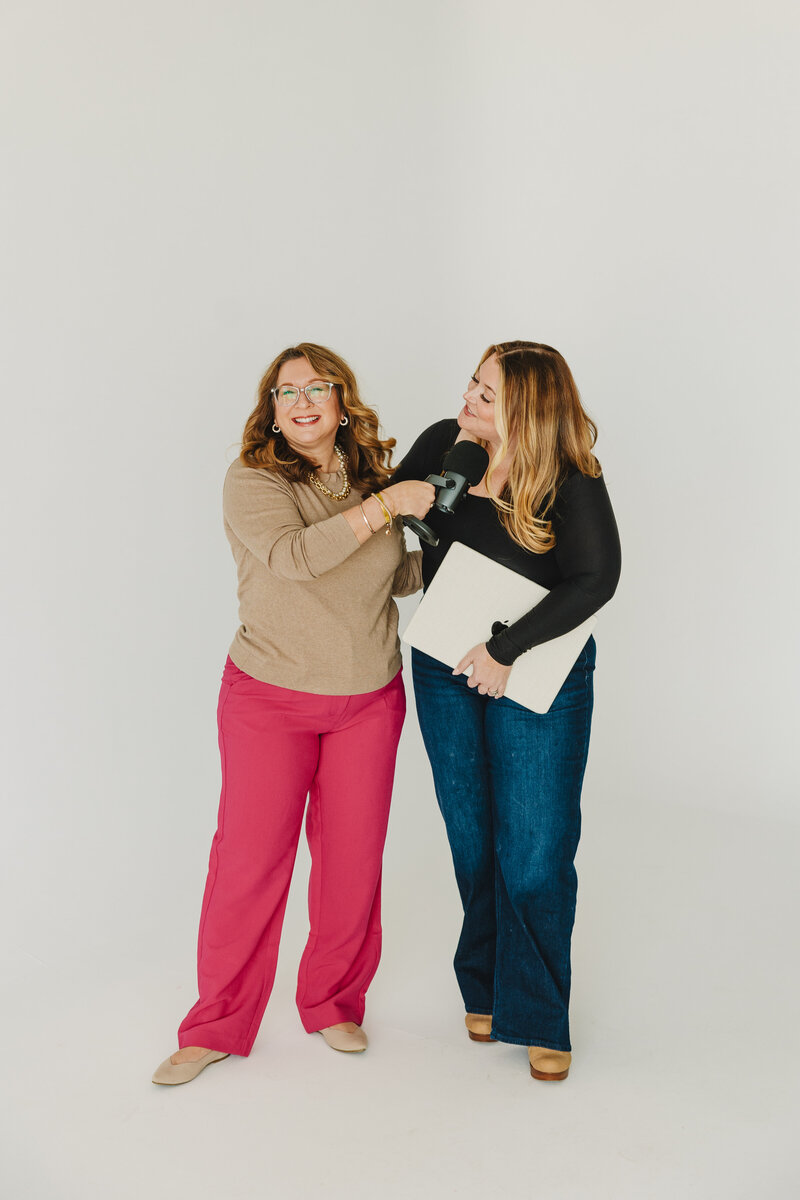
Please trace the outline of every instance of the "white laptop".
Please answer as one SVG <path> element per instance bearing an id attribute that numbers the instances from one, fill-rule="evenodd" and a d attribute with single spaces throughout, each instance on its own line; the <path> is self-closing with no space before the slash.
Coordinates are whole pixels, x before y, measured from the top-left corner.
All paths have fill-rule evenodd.
<path id="1" fill-rule="evenodd" d="M 452 667 L 475 645 L 489 640 L 493 622 L 513 623 L 533 607 L 549 592 L 545 588 L 459 542 L 453 542 L 402 637 L 406 643 Z M 506 696 L 534 712 L 547 712 L 596 624 L 596 617 L 592 616 L 573 630 L 525 652 L 514 663 L 505 692 Z"/>

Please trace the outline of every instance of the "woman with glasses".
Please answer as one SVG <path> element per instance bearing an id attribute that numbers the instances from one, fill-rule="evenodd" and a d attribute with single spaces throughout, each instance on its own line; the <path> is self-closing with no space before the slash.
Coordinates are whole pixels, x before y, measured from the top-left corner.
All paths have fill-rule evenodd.
<path id="1" fill-rule="evenodd" d="M 363 1051 L 368 1043 L 362 1025 L 366 992 L 379 963 L 381 945 L 380 904 L 381 865 L 397 747 L 405 710 L 394 596 L 410 594 L 420 587 L 420 553 L 407 554 L 399 515 L 425 516 L 436 494 L 431 484 L 408 480 L 388 486 L 392 440 L 380 439 L 377 415 L 361 401 L 353 372 L 339 356 L 321 346 L 305 342 L 278 354 L 261 379 L 256 406 L 245 427 L 241 454 L 226 474 L 223 501 L 225 529 L 237 566 L 240 623 L 224 670 L 218 708 L 222 785 L 218 827 L 212 844 L 198 939 L 198 1000 L 179 1027 L 179 1050 L 157 1068 L 153 1082 L 178 1085 L 196 1077 L 205 1066 L 231 1055 L 249 1055 L 273 984 L 281 928 L 307 798 L 306 830 L 311 856 L 309 895 L 310 934 L 300 964 L 296 999 L 303 1025 L 339 1051 Z"/>
<path id="2" fill-rule="evenodd" d="M 427 588 L 450 545 L 457 540 L 550 590 L 537 606 L 510 625 L 487 628 L 484 642 L 465 650 L 455 669 L 414 649 L 414 687 L 420 724 L 451 849 L 464 915 L 454 966 L 466 1011 L 465 1023 L 471 1040 L 502 1041 L 527 1047 L 531 1074 L 539 1080 L 564 1080 L 571 1062 L 569 1025 L 570 951 L 577 882 L 573 863 L 580 831 L 580 795 L 587 757 L 593 700 L 594 638 L 588 640 L 547 714 L 535 713 L 503 696 L 516 660 L 529 649 L 578 627 L 613 595 L 621 568 L 617 529 L 599 463 L 592 452 L 597 430 L 583 409 L 569 366 L 557 351 L 543 344 L 515 341 L 489 346 L 468 385 L 458 417 L 435 424 L 421 435 L 394 476 L 395 481 L 439 474 L 443 457 L 457 440 L 480 442 L 491 454 L 486 475 L 451 515 L 432 510 L 426 522 L 440 538 L 438 546 L 423 545 L 423 581 Z"/>

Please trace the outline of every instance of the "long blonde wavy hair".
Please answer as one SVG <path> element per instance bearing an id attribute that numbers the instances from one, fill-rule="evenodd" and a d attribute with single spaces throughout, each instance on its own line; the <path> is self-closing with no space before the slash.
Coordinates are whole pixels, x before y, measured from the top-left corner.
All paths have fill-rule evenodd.
<path id="1" fill-rule="evenodd" d="M 495 423 L 501 442 L 487 469 L 486 488 L 511 539 L 534 553 L 544 553 L 553 548 L 556 541 L 550 517 L 556 494 L 572 466 L 593 479 L 601 475 L 601 466 L 592 451 L 597 437 L 597 427 L 583 408 L 575 381 L 563 355 L 548 345 L 524 341 L 509 341 L 488 346 L 479 364 L 496 354 L 500 375 L 494 410 Z M 492 486 L 492 477 L 510 450 L 511 458 L 507 481 L 499 495 Z"/>
<path id="2" fill-rule="evenodd" d="M 275 418 L 272 390 L 276 385 L 279 371 L 286 362 L 306 358 L 319 379 L 332 382 L 342 410 L 350 422 L 337 432 L 337 443 L 345 452 L 352 482 L 363 489 L 375 490 L 385 486 L 391 472 L 391 452 L 396 443 L 395 438 L 380 439 L 378 415 L 361 400 L 354 374 L 346 362 L 329 348 L 309 342 L 302 342 L 279 353 L 266 370 L 259 384 L 257 404 L 247 421 L 243 435 L 240 459 L 246 466 L 266 468 L 274 471 L 290 482 L 304 482 L 320 465 L 291 448 L 282 433 L 275 433 L 272 428 Z"/>

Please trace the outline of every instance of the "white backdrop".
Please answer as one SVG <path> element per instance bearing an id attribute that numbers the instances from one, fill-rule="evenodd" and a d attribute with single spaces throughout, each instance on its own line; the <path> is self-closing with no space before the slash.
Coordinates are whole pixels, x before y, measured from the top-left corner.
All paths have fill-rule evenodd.
<path id="1" fill-rule="evenodd" d="M 697 834 L 687 822 L 703 811 L 709 853 L 734 818 L 781 845 L 796 823 L 794 606 L 791 595 L 792 464 L 796 441 L 798 140 L 788 121 L 796 100 L 798 9 L 787 1 L 678 0 L 670 5 L 406 0 L 405 4 L 209 2 L 5 1 L 0 66 L 5 151 L 3 304 L 4 732 L 7 841 L 4 947 L 17 972 L 16 1002 L 61 994 L 52 974 L 81 965 L 95 977 L 123 961 L 127 989 L 163 958 L 183 980 L 186 997 L 140 996 L 145 1011 L 162 1002 L 150 1069 L 163 1056 L 191 989 L 192 945 L 219 784 L 214 715 L 219 675 L 236 624 L 235 569 L 222 531 L 220 490 L 264 366 L 282 346 L 303 338 L 329 344 L 348 359 L 401 454 L 425 425 L 456 412 L 466 379 L 487 343 L 520 336 L 552 343 L 564 353 L 601 432 L 598 448 L 624 541 L 623 582 L 598 627 L 597 714 L 588 777 L 583 879 L 602 878 L 609 853 L 628 906 L 649 878 L 639 867 L 666 830 L 678 855 Z M 413 712 L 404 737 L 387 861 L 387 984 L 394 962 L 421 976 L 450 951 L 458 903 Z M 289 912 L 287 970 L 294 970 L 304 921 L 301 895 Z M 746 862 L 766 889 L 774 879 L 767 850 Z M 692 846 L 698 878 L 713 891 L 707 858 Z M 579 924 L 587 953 L 603 931 Z"/>

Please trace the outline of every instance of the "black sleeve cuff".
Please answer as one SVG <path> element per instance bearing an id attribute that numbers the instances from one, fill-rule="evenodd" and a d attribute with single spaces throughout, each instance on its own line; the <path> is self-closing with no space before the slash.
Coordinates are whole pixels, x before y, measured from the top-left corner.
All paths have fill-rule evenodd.
<path id="1" fill-rule="evenodd" d="M 486 643 L 487 652 L 498 663 L 505 666 L 512 666 L 521 652 L 513 643 L 509 637 L 505 626 L 495 623 L 492 628 L 494 636 Z M 500 632 L 494 633 L 499 628 Z"/>

